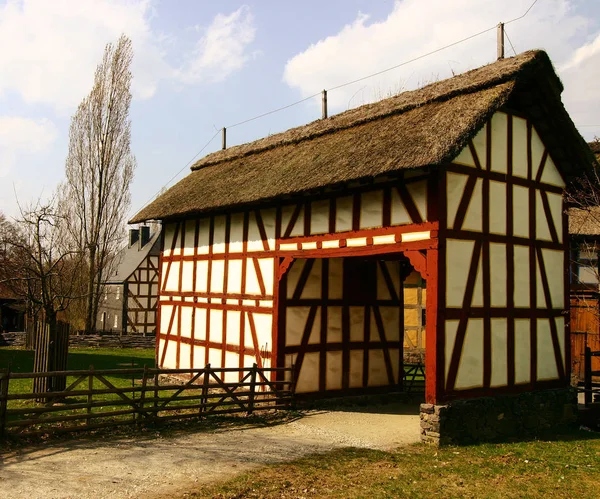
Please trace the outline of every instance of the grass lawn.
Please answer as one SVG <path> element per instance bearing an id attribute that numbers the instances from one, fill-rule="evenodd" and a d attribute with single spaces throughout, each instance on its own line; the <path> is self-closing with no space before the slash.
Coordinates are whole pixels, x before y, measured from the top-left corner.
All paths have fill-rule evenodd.
<path id="1" fill-rule="evenodd" d="M 437 449 L 431 446 L 419 445 L 404 447 L 392 452 L 357 449 L 346 449 L 308 457 L 290 463 L 270 466 L 240 476 L 221 485 L 192 490 L 180 497 L 191 498 L 298 498 L 302 497 L 363 498 L 410 497 L 535 498 L 566 497 L 591 498 L 600 496 L 600 435 L 576 430 L 568 434 L 555 436 L 550 440 L 542 440 L 501 444 L 488 444 Z"/>

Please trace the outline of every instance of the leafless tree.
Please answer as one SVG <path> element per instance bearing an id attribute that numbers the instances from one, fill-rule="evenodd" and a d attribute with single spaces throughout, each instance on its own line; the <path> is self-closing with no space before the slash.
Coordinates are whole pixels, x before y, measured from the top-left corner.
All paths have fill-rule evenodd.
<path id="1" fill-rule="evenodd" d="M 122 35 L 116 44 L 107 44 L 103 58 L 96 71 L 92 90 L 81 103 L 71 121 L 68 156 L 66 162 L 66 179 L 61 189 L 61 202 L 69 219 L 70 236 L 77 246 L 86 256 L 86 309 L 85 329 L 90 332 L 94 332 L 103 278 L 109 273 L 113 258 L 124 237 L 126 217 L 130 203 L 130 187 L 135 167 L 135 159 L 130 150 L 131 132 L 131 121 L 129 115 L 131 96 L 130 87 L 132 76 L 130 69 L 133 53 L 131 41 Z"/>

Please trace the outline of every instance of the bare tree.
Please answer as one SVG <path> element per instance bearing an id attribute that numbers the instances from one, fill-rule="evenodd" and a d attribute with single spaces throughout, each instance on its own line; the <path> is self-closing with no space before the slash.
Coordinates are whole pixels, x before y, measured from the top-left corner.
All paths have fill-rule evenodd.
<path id="1" fill-rule="evenodd" d="M 70 220 L 70 234 L 76 245 L 86 256 L 87 263 L 86 294 L 86 314 L 85 327 L 87 331 L 94 332 L 103 279 L 110 271 L 110 266 L 124 235 L 126 217 L 130 203 L 130 187 L 135 167 L 135 159 L 130 150 L 131 124 L 129 113 L 131 98 L 130 87 L 132 76 L 130 69 L 133 53 L 131 41 L 122 35 L 116 44 L 107 44 L 101 63 L 96 70 L 93 88 L 90 93 L 81 103 L 71 121 L 69 149 L 66 165 L 66 179 L 61 191 L 62 203 Z"/>

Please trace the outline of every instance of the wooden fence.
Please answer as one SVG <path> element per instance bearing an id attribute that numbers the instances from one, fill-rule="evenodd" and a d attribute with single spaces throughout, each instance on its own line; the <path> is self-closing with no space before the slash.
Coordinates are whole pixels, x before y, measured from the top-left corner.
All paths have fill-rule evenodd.
<path id="1" fill-rule="evenodd" d="M 579 383 L 580 387 L 582 384 L 584 388 L 579 388 L 579 391 L 584 393 L 584 403 L 586 408 L 589 407 L 592 402 L 594 397 L 600 397 L 600 383 L 594 382 L 594 377 L 600 376 L 600 370 L 593 370 L 593 360 L 600 359 L 600 351 L 592 351 L 590 347 L 586 347 L 584 357 L 584 379 L 583 383 Z"/>
<path id="2" fill-rule="evenodd" d="M 133 424 L 139 425 L 225 414 L 242 413 L 251 414 L 255 411 L 290 408 L 294 400 L 293 368 L 260 368 L 255 364 L 250 368 L 212 368 L 208 365 L 202 369 L 153 369 L 147 368 L 102 370 L 70 371 L 35 373 L 13 373 L 7 370 L 0 371 L 0 437 L 11 435 L 34 435 L 85 430 Z M 63 391 L 16 393 L 11 384 L 22 386 L 24 380 L 35 380 L 50 377 L 60 377 L 72 381 Z M 48 401 L 44 404 L 34 403 L 42 397 Z M 130 379 L 131 386 L 115 386 L 127 384 Z M 231 382 L 231 377 L 239 381 Z"/>

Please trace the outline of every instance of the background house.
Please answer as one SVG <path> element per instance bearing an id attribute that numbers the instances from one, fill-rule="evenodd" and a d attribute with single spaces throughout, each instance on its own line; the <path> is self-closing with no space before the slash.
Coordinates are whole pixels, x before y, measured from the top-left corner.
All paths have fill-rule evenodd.
<path id="1" fill-rule="evenodd" d="M 122 250 L 118 257 L 117 269 L 114 275 L 104 282 L 104 292 L 101 298 L 96 327 L 98 331 L 111 331 L 126 334 L 138 333 L 145 334 L 154 333 L 156 328 L 156 313 L 158 289 L 158 265 L 160 250 L 160 224 L 151 224 L 134 229 L 130 229 L 128 246 Z"/>

